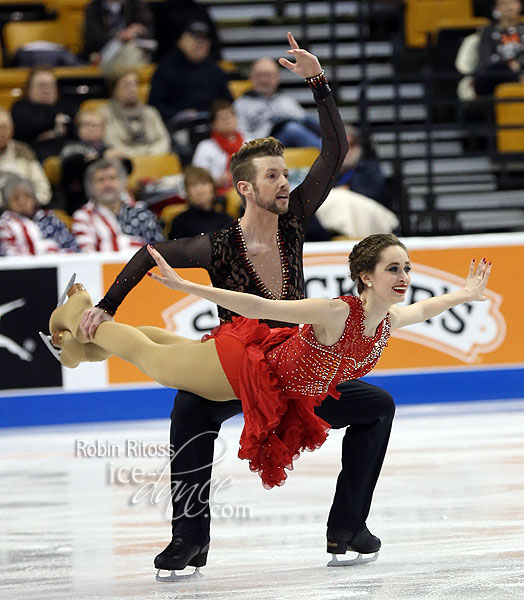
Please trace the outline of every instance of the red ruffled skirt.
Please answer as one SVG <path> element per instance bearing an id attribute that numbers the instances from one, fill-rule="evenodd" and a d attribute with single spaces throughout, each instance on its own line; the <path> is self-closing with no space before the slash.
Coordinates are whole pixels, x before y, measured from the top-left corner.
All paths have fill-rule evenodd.
<path id="1" fill-rule="evenodd" d="M 211 334 L 204 336 L 203 340 L 214 338 L 219 358 L 233 390 L 242 403 L 245 423 L 240 440 L 239 458 L 249 460 L 250 469 L 259 474 L 266 489 L 282 485 L 287 477 L 285 469 L 292 470 L 294 461 L 305 450 L 312 451 L 321 446 L 326 439 L 330 425 L 314 413 L 314 408 L 322 402 L 324 396 L 309 397 L 280 390 L 278 375 L 267 364 L 265 354 L 297 332 L 295 328 L 272 328 L 256 320 L 236 316 L 231 323 L 225 323 L 213 330 Z"/>

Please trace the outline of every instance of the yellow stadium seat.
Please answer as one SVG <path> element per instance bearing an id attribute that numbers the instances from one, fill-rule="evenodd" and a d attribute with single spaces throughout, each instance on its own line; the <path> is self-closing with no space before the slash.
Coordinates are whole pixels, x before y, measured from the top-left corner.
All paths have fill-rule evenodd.
<path id="1" fill-rule="evenodd" d="M 67 33 L 61 25 L 56 21 L 23 21 L 21 22 L 10 22 L 5 25 L 3 31 L 4 44 L 8 56 L 12 57 L 18 48 L 28 43 L 38 41 L 49 41 L 67 46 Z"/>
<path id="2" fill-rule="evenodd" d="M 524 83 L 505 83 L 497 86 L 495 90 L 495 114 L 497 129 L 496 136 L 497 140 L 497 150 L 501 153 L 524 153 Z M 516 127 L 509 129 L 498 129 L 502 125 L 513 125 Z M 501 100 L 515 99 L 514 102 Z"/>
<path id="3" fill-rule="evenodd" d="M 172 223 L 173 219 L 185 211 L 188 207 L 186 203 L 178 203 L 176 204 L 170 204 L 166 206 L 161 210 L 160 217 L 164 224 L 163 229 L 164 234 L 167 238 L 171 230 Z"/>
<path id="4" fill-rule="evenodd" d="M 319 150 L 314 147 L 303 147 L 299 148 L 286 148 L 284 152 L 284 159 L 288 168 L 309 168 L 315 161 L 319 154 Z"/>
<path id="5" fill-rule="evenodd" d="M 43 164 L 43 168 L 48 179 L 53 186 L 56 186 L 60 184 L 62 176 L 62 162 L 60 156 L 50 156 L 44 160 Z"/>
<path id="6" fill-rule="evenodd" d="M 128 185 L 131 190 L 136 190 L 141 179 L 149 178 L 156 179 L 163 177 L 182 173 L 182 167 L 178 156 L 171 153 L 166 154 L 137 156 L 132 157 L 133 170 L 128 179 Z"/>
<path id="7" fill-rule="evenodd" d="M 234 99 L 239 97 L 252 88 L 252 84 L 250 80 L 230 80 L 228 85 L 230 92 Z"/>
<path id="8" fill-rule="evenodd" d="M 22 88 L 16 88 L 4 89 L 0 88 L 0 108 L 10 111 L 13 104 L 21 97 L 22 93 Z"/>
<path id="9" fill-rule="evenodd" d="M 448 18 L 466 19 L 473 16 L 472 0 L 409 0 L 406 5 L 405 10 L 405 42 L 408 47 L 413 48 L 424 48 L 427 44 L 427 36 L 428 32 L 434 31 L 436 22 L 441 19 Z"/>

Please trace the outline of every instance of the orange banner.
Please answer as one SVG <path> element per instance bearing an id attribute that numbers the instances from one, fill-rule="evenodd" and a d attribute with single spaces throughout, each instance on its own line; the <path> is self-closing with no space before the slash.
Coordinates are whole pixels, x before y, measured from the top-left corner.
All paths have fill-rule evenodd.
<path id="1" fill-rule="evenodd" d="M 493 270 L 488 286 L 487 301 L 458 306 L 427 322 L 395 331 L 376 370 L 392 369 L 396 370 L 411 369 L 430 370 L 434 368 L 483 367 L 524 364 L 523 329 L 520 310 L 524 305 L 524 286 L 520 277 L 524 260 L 524 245 L 507 246 L 484 246 L 410 249 L 410 256 L 413 266 L 411 286 L 407 296 L 408 303 L 457 289 L 463 284 L 471 258 L 479 260 L 484 256 L 493 263 Z M 156 325 L 190 337 L 199 337 L 216 324 L 216 308 L 208 302 L 170 290 L 145 277 L 127 297 L 118 312 L 117 320 L 134 325 Z M 348 244 L 334 244 L 332 251 L 329 245 L 309 246 L 305 253 L 304 263 L 308 297 L 332 297 L 356 291 L 347 275 L 347 257 L 352 245 Z M 147 377 L 123 361 L 114 358 L 109 361 L 109 383 L 126 383 L 149 381 Z M 108 264 L 103 266 L 104 289 L 108 288 L 122 268 L 123 264 Z M 184 277 L 202 283 L 209 283 L 207 272 L 200 269 L 180 270 Z"/>

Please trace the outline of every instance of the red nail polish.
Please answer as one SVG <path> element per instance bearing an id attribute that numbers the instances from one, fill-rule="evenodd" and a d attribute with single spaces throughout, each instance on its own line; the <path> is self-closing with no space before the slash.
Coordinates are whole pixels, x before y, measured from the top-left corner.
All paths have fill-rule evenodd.
<path id="1" fill-rule="evenodd" d="M 147 272 L 147 276 L 151 277 L 151 272 Z"/>

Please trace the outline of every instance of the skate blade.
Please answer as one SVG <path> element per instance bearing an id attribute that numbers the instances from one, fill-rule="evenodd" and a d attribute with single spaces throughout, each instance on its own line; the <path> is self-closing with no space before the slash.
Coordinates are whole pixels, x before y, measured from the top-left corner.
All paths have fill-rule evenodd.
<path id="1" fill-rule="evenodd" d="M 64 303 L 67 296 L 67 293 L 71 286 L 75 283 L 76 277 L 76 273 L 74 273 L 71 277 L 59 299 L 57 305 L 58 308 L 60 306 Z"/>
<path id="2" fill-rule="evenodd" d="M 369 555 L 362 555 L 360 552 L 356 558 L 352 559 L 343 560 L 339 561 L 336 554 L 332 554 L 332 558 L 327 564 L 328 567 L 339 567 L 356 566 L 376 561 L 378 557 L 378 551 L 371 556 Z"/>
<path id="3" fill-rule="evenodd" d="M 171 571 L 171 574 L 168 576 L 160 576 L 160 568 L 157 572 L 155 578 L 157 582 L 175 582 L 183 580 L 187 581 L 193 579 L 197 580 L 203 577 L 203 575 L 198 567 L 197 567 L 193 573 L 189 574 L 181 575 L 177 575 L 175 571 Z"/>
<path id="4" fill-rule="evenodd" d="M 47 335 L 40 331 L 39 330 L 39 335 L 42 340 L 47 348 L 54 357 L 60 362 L 60 350 L 54 347 L 51 342 L 51 335 Z"/>

